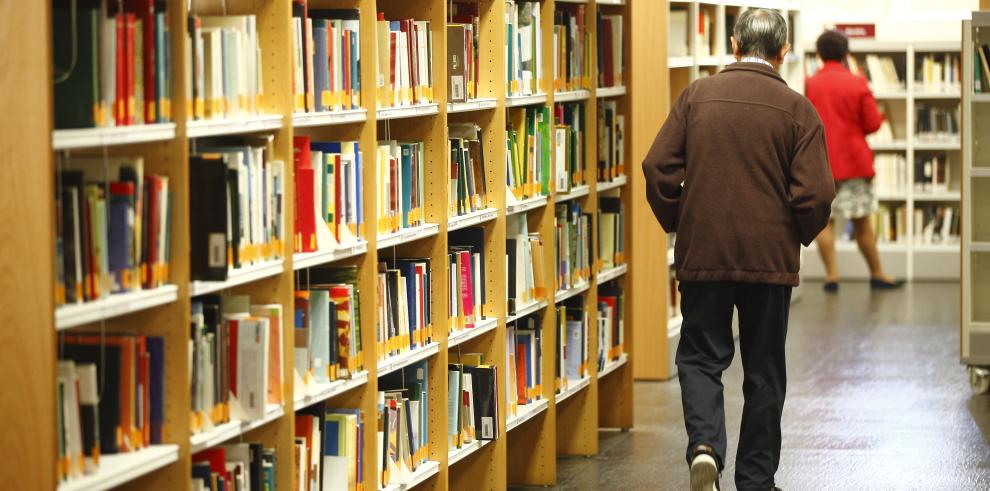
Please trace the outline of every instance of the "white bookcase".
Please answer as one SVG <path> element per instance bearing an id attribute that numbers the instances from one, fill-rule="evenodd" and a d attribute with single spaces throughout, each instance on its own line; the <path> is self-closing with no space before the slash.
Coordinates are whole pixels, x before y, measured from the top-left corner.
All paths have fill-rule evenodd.
<path id="1" fill-rule="evenodd" d="M 962 267 L 961 362 L 971 366 L 990 366 L 990 143 L 987 136 L 990 129 L 990 94 L 974 92 L 974 71 L 981 68 L 974 65 L 974 48 L 979 45 L 990 44 L 990 12 L 974 12 L 972 21 L 963 21 L 963 102 L 963 117 L 962 132 L 963 136 L 962 203 L 963 212 L 962 233 Z"/>
<path id="2" fill-rule="evenodd" d="M 920 138 L 916 133 L 916 110 L 919 104 L 928 104 L 940 107 L 950 107 L 961 99 L 961 89 L 957 87 L 940 87 L 934 89 L 915 82 L 915 65 L 926 54 L 960 53 L 960 45 L 957 41 L 935 42 L 890 42 L 853 39 L 850 44 L 851 54 L 857 57 L 872 54 L 894 57 L 903 61 L 905 68 L 905 84 L 901 90 L 883 89 L 874 91 L 879 105 L 889 108 L 895 137 L 893 141 L 870 144 L 875 154 L 891 153 L 903 155 L 906 161 L 907 185 L 904 193 L 877 196 L 880 203 L 892 206 L 903 206 L 906 211 L 906 234 L 896 243 L 878 243 L 880 258 L 886 272 L 894 277 L 911 280 L 958 280 L 960 267 L 959 242 L 957 238 L 946 243 L 924 244 L 915 239 L 916 229 L 913 217 L 916 209 L 935 204 L 952 205 L 959 212 L 960 195 L 962 148 L 958 136 L 936 139 Z M 948 159 L 949 177 L 949 191 L 936 193 L 916 191 L 914 171 L 916 156 L 943 155 Z M 869 279 L 869 271 L 855 243 L 839 240 L 845 225 L 840 219 L 837 223 L 836 258 L 840 276 L 845 279 Z M 820 279 L 826 275 L 815 244 L 812 244 L 808 249 L 802 269 L 803 278 Z M 809 46 L 805 56 L 806 76 L 814 70 L 816 55 L 813 46 Z M 968 212 L 962 211 L 962 220 Z M 966 126 L 960 121 L 961 129 Z"/>

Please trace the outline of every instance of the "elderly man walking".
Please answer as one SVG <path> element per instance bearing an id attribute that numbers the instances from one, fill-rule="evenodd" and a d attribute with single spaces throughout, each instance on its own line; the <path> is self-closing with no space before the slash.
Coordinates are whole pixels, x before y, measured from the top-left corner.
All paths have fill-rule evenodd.
<path id="1" fill-rule="evenodd" d="M 815 109 L 804 97 L 790 89 L 777 72 L 788 50 L 786 21 L 776 10 L 749 9 L 735 23 L 732 41 L 736 62 L 715 76 L 696 81 L 679 96 L 643 163 L 649 204 L 665 231 L 676 232 L 675 261 L 682 297 L 683 324 L 676 356 L 688 444 L 692 491 L 718 490 L 718 477 L 724 466 L 727 442 L 721 375 L 735 356 L 732 328 L 733 308 L 738 310 L 745 401 L 736 459 L 735 482 L 739 490 L 774 490 L 781 446 L 781 419 L 786 387 L 785 344 L 792 288 L 798 284 L 800 244 L 809 245 L 828 222 L 835 190 L 828 163 L 823 126 Z"/>

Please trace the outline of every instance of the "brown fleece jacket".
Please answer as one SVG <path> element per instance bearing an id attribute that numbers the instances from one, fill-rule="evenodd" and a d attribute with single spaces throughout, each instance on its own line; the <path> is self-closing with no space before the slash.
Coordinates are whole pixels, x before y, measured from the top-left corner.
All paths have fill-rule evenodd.
<path id="1" fill-rule="evenodd" d="M 678 98 L 643 163 L 647 185 L 647 198 L 656 217 L 667 232 L 676 232 L 675 257 L 678 280 L 689 282 L 736 282 L 798 285 L 800 244 L 809 245 L 828 222 L 835 190 L 829 166 L 822 123 L 816 111 L 806 98 L 791 89 L 771 67 L 758 63 L 735 63 L 716 75 L 694 82 Z"/>

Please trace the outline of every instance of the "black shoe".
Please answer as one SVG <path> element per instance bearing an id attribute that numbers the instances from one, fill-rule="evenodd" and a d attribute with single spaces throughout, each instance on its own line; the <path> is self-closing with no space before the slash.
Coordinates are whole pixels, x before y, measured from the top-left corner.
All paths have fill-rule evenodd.
<path id="1" fill-rule="evenodd" d="M 897 289 L 901 288 L 904 284 L 904 280 L 896 280 L 893 282 L 888 282 L 884 280 L 876 278 L 871 278 L 870 282 L 870 286 L 872 290 L 890 290 Z"/>
<path id="2" fill-rule="evenodd" d="M 823 291 L 830 293 L 834 293 L 838 292 L 839 287 L 839 283 L 836 281 L 826 281 L 823 285 Z"/>

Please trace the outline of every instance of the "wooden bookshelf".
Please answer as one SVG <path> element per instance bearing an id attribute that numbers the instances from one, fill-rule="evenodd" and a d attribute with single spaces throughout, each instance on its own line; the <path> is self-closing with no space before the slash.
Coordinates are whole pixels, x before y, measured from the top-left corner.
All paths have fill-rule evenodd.
<path id="1" fill-rule="evenodd" d="M 651 103 L 656 109 L 651 114 L 666 114 L 670 106 L 691 83 L 703 77 L 713 75 L 735 61 L 727 43 L 732 34 L 729 18 L 740 14 L 748 8 L 769 8 L 779 10 L 788 22 L 793 46 L 780 70 L 782 76 L 792 88 L 803 86 L 804 70 L 800 56 L 793 53 L 803 53 L 799 2 L 760 0 L 733 2 L 686 0 L 671 0 L 664 5 L 664 26 L 675 21 L 670 11 L 677 9 L 687 12 L 686 45 L 679 50 L 665 45 L 671 40 L 664 36 L 664 50 L 679 55 L 664 57 L 666 78 L 643 73 L 643 85 L 662 88 L 665 97 L 663 101 L 650 100 L 642 93 L 633 95 L 635 109 Z M 637 232 L 632 239 L 632 262 L 637 267 L 631 270 L 635 291 L 646 289 L 655 293 L 641 312 L 634 306 L 632 323 L 638 341 L 633 347 L 633 366 L 636 379 L 663 380 L 671 378 L 677 373 L 672 360 L 680 334 L 680 319 L 677 312 L 671 311 L 669 279 L 675 275 L 672 250 L 666 254 L 648 253 L 643 251 L 666 251 L 669 239 L 658 225 L 645 200 L 645 183 L 637 171 L 634 175 L 633 196 L 638 202 L 632 206 L 634 226 Z M 641 162 L 664 121 L 653 116 L 644 116 L 641 120 L 634 111 L 632 162 Z M 710 46 L 702 46 L 695 33 L 703 15 L 710 17 Z M 632 63 L 634 70 L 642 64 L 656 63 L 655 59 L 663 54 L 650 53 L 650 61 L 635 59 Z M 663 320 L 657 323 L 655 311 L 648 307 L 658 303 L 665 306 Z M 633 46 L 639 51 L 644 41 L 633 41 Z M 634 29 L 637 34 L 643 31 Z"/>
<path id="2" fill-rule="evenodd" d="M 663 239 L 647 205 L 639 164 L 667 106 L 649 95 L 666 79 L 655 70 L 657 60 L 666 61 L 665 45 L 656 43 L 655 26 L 665 18 L 666 2 L 590 1 L 585 3 L 592 67 L 596 66 L 596 13 L 623 15 L 624 78 L 618 86 L 598 88 L 595 75 L 585 91 L 555 95 L 551 75 L 554 0 L 541 1 L 543 64 L 542 95 L 514 101 L 505 97 L 505 1 L 479 0 L 481 69 L 478 100 L 455 104 L 446 103 L 446 0 L 309 0 L 311 7 L 360 9 L 362 109 L 327 113 L 295 113 L 293 106 L 291 1 L 239 0 L 168 1 L 172 65 L 173 123 L 99 130 L 53 131 L 51 76 L 51 6 L 10 3 L 0 8 L 11 21 L 3 36 L 6 44 L 26 47 L 0 54 L 9 74 L 2 85 L 19 95 L 2 99 L 7 113 L 42 115 L 7 126 L 0 141 L 6 155 L 34 165 L 4 166 L 3 174 L 16 185 L 6 196 L 2 213 L 7 222 L 9 253 L 0 258 L 9 292 L 3 304 L 17 328 L 5 330 L 3 363 L 14 384 L 2 412 L 11 425 L 9 442 L 0 455 L 18 466 L 5 466 L 1 481 L 13 488 L 56 488 L 55 369 L 58 330 L 128 332 L 165 337 L 165 445 L 111 459 L 94 479 L 64 483 L 63 488 L 188 489 L 192 452 L 233 439 L 260 442 L 276 449 L 278 488 L 292 490 L 295 410 L 315 404 L 363 410 L 366 424 L 363 445 L 365 487 L 373 486 L 379 452 L 374 427 L 380 374 L 417 359 L 427 360 L 430 375 L 429 460 L 410 482 L 392 489 L 503 489 L 508 485 L 555 485 L 557 456 L 597 454 L 599 427 L 631 428 L 637 323 L 646 331 L 656 328 L 648 311 L 654 300 L 637 292 L 656 292 L 651 256 Z M 594 273 L 587 286 L 565 293 L 582 298 L 589 315 L 589 377 L 558 396 L 553 388 L 557 285 L 531 310 L 543 330 L 543 398 L 508 424 L 504 398 L 499 396 L 499 440 L 450 450 L 446 438 L 448 352 L 481 352 L 498 367 L 498 394 L 505 394 L 506 307 L 505 302 L 506 173 L 505 127 L 524 111 L 517 104 L 553 104 L 561 99 L 584 105 L 586 187 L 558 197 L 554 194 L 517 208 L 548 246 L 543 267 L 547 278 L 556 278 L 552 244 L 555 202 L 574 199 L 596 217 L 600 188 L 619 193 L 626 211 L 626 264 Z M 274 137 L 274 160 L 282 160 L 291 176 L 293 136 L 305 134 L 324 141 L 358 140 L 366 162 L 373 161 L 377 141 L 386 137 L 426 142 L 426 228 L 383 240 L 370 227 L 362 243 L 335 250 L 293 255 L 291 240 L 283 242 L 282 259 L 239 271 L 223 283 L 191 282 L 190 251 L 190 154 L 200 137 L 264 133 Z M 214 433 L 193 435 L 189 427 L 188 330 L 193 297 L 215 291 L 250 295 L 253 303 L 281 303 L 290 320 L 296 279 L 304 268 L 324 264 L 358 267 L 365 373 L 306 392 L 293 384 L 294 329 L 283 329 L 283 405 L 269 407 L 265 419 L 221 425 Z M 53 262 L 54 252 L 54 154 L 67 151 L 143 156 L 146 171 L 169 176 L 172 201 L 168 287 L 99 304 L 54 308 Z M 375 337 L 377 262 L 384 257 L 430 257 L 433 265 L 433 311 L 446 313 L 448 231 L 476 225 L 485 229 L 486 319 L 476 331 L 449 339 L 446 315 L 434 315 L 433 345 L 378 364 Z M 264 76 L 263 114 L 237 119 L 192 121 L 188 112 L 186 18 L 190 15 L 251 14 L 257 18 Z M 376 13 L 431 20 L 433 35 L 434 105 L 380 110 L 376 100 Z M 481 126 L 486 152 L 487 209 L 465 218 L 448 216 L 447 125 L 470 121 Z M 598 287 L 608 280 L 622 286 L 626 295 L 623 362 L 610 362 L 607 375 L 596 370 Z M 626 120 L 625 177 L 597 184 L 597 104 L 606 98 L 617 100 Z M 363 196 L 367 223 L 376 223 L 375 165 L 364 165 Z M 294 181 L 286 175 L 285 223 L 293 224 Z M 595 217 L 592 244 L 596 244 L 598 225 Z"/>

